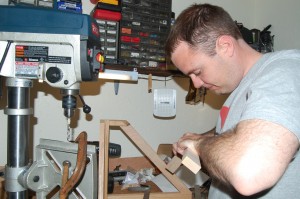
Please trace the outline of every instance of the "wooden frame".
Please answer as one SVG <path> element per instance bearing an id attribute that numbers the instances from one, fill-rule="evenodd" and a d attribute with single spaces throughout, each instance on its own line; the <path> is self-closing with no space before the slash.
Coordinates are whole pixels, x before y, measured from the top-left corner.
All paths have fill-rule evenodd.
<path id="1" fill-rule="evenodd" d="M 192 193 L 182 182 L 175 174 L 171 174 L 166 168 L 167 166 L 164 161 L 160 159 L 160 158 L 157 154 L 151 147 L 137 132 L 130 124 L 130 123 L 124 120 L 101 120 L 100 125 L 99 155 L 99 178 L 98 199 L 142 199 L 144 195 L 143 193 L 123 194 L 107 194 L 108 186 L 108 163 L 109 159 L 108 155 L 110 135 L 110 127 L 119 127 L 132 143 L 140 149 L 144 154 L 161 172 L 178 191 L 179 192 L 165 193 L 164 192 L 158 193 L 150 193 L 150 199 L 170 199 L 168 198 L 177 199 L 192 199 Z"/>

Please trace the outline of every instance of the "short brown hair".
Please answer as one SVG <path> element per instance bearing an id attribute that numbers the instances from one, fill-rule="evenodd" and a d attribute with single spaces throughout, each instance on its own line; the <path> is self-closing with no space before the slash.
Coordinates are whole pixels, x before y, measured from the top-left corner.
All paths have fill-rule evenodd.
<path id="1" fill-rule="evenodd" d="M 193 48 L 200 48 L 204 52 L 211 56 L 215 55 L 215 49 L 216 41 L 220 35 L 229 35 L 236 39 L 243 38 L 236 24 L 231 17 L 223 8 L 216 6 L 208 4 L 193 4 L 182 12 L 178 17 L 175 22 L 169 34 L 168 38 L 166 42 L 166 52 L 167 56 L 171 57 L 171 55 L 177 47 L 180 41 L 186 42 Z"/>

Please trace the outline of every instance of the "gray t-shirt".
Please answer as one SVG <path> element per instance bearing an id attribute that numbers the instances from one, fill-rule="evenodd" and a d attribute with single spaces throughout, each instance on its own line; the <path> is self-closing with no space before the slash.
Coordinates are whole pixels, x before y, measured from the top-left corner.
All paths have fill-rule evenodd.
<path id="1" fill-rule="evenodd" d="M 241 121 L 249 119 L 261 119 L 279 124 L 288 129 L 300 139 L 300 50 L 288 50 L 265 54 L 249 71 L 240 83 L 238 87 L 232 92 L 222 107 L 216 128 L 217 133 L 222 133 L 235 126 Z M 209 199 L 223 199 L 232 198 L 236 199 L 249 198 L 279 199 L 286 198 L 300 198 L 300 156 L 296 155 L 283 176 L 277 184 L 272 188 L 263 192 L 250 197 L 241 196 L 234 190 L 228 187 L 224 187 L 219 182 L 213 181 L 209 193 Z"/>

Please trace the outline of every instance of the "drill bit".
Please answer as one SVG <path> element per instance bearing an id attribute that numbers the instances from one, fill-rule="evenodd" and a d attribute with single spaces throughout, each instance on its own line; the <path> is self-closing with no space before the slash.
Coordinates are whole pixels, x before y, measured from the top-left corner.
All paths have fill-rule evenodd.
<path id="1" fill-rule="evenodd" d="M 71 123 L 70 118 L 67 118 L 67 140 L 70 141 L 74 141 L 74 130 L 75 129 L 71 128 L 70 123 Z"/>

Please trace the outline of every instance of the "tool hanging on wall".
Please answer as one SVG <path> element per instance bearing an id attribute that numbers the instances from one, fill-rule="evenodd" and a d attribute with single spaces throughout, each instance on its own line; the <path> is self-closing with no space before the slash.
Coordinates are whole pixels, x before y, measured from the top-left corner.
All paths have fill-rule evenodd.
<path id="1" fill-rule="evenodd" d="M 202 104 L 204 107 L 205 97 L 207 93 L 207 89 L 205 87 L 201 87 L 199 90 L 199 94 L 201 98 Z"/>
<path id="2" fill-rule="evenodd" d="M 254 49 L 259 52 L 264 53 L 273 52 L 274 50 L 274 35 L 272 35 L 270 29 L 272 25 L 271 24 L 267 26 L 261 31 L 260 30 L 255 28 L 251 29 L 251 30 L 245 27 L 244 27 L 243 23 L 240 23 L 236 22 L 236 24 L 238 27 L 241 33 L 244 40 Z"/>
<path id="3" fill-rule="evenodd" d="M 193 83 L 191 79 L 190 80 L 189 85 L 189 89 L 185 99 L 186 103 L 189 104 L 193 105 L 198 104 L 201 100 L 203 104 L 204 106 L 205 99 L 206 93 L 207 95 L 206 89 L 205 87 L 197 88 L 195 88 Z"/>
<path id="4" fill-rule="evenodd" d="M 114 80 L 114 89 L 115 95 L 118 95 L 119 89 L 120 80 Z"/>
<path id="5" fill-rule="evenodd" d="M 148 77 L 148 93 L 152 93 L 152 74 L 149 74 Z"/>

